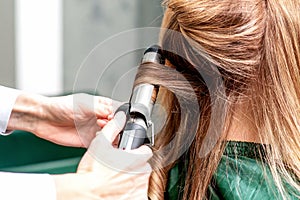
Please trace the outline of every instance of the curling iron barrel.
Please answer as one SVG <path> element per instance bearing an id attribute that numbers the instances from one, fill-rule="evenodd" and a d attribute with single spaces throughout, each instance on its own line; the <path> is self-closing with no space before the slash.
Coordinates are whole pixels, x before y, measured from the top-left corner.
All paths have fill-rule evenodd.
<path id="1" fill-rule="evenodd" d="M 119 148 L 125 150 L 133 149 L 137 148 L 146 143 L 154 144 L 154 125 L 152 124 L 151 117 L 152 109 L 155 102 L 159 87 L 151 84 L 140 84 L 135 87 L 131 96 L 129 103 L 121 106 L 116 112 L 116 113 L 121 111 L 126 113 L 127 117 L 127 121 L 123 130 L 120 134 Z M 147 49 L 144 53 L 141 63 L 145 63 L 152 62 L 157 63 L 164 64 L 164 61 L 160 47 L 155 45 Z M 149 131 L 151 131 L 151 135 L 149 137 Z"/>

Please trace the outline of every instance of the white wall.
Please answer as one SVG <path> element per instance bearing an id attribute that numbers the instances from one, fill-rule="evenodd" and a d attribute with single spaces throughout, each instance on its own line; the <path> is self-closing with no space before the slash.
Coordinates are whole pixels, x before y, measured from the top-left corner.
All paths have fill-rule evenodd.
<path id="1" fill-rule="evenodd" d="M 15 0 L 15 15 L 16 47 L 16 87 L 20 89 L 32 92 L 49 95 L 58 94 L 62 92 L 62 42 L 62 0 Z"/>
<path id="2" fill-rule="evenodd" d="M 14 33 L 14 1 L 8 0 L 0 0 L 0 84 L 5 86 L 14 87 L 15 85 L 15 67 L 14 40 L 15 42 Z"/>

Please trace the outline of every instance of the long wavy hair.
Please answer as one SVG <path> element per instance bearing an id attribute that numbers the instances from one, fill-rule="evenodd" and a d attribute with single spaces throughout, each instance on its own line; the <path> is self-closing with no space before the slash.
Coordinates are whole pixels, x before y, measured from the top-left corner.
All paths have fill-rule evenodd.
<path id="1" fill-rule="evenodd" d="M 217 1 L 209 0 L 165 0 L 163 4 L 166 8 L 162 26 L 165 30 L 161 31 L 161 39 L 160 43 L 163 49 L 168 49 L 165 53 L 171 67 L 166 67 L 156 64 L 145 64 L 141 66 L 136 78 L 135 84 L 152 83 L 161 86 L 157 100 L 164 106 L 168 114 L 165 125 L 156 138 L 154 160 L 155 167 L 150 179 L 149 198 L 153 200 L 164 199 L 169 170 L 173 167 L 176 162 L 166 162 L 186 156 L 188 160 L 187 172 L 184 184 L 183 199 L 205 199 L 207 190 L 224 150 L 224 142 L 234 109 L 240 100 L 247 102 L 250 109 L 248 118 L 252 121 L 261 143 L 266 143 L 264 156 L 280 194 L 285 199 L 286 192 L 282 182 L 286 182 L 300 192 L 300 73 L 300 0 L 221 0 Z M 226 101 L 226 111 L 225 120 L 221 130 L 208 131 L 210 125 L 211 107 L 220 99 Z M 225 96 L 217 90 L 213 95 L 203 79 L 203 73 L 209 77 L 211 69 L 218 69 L 225 87 Z M 217 135 L 216 141 L 210 141 L 213 147 L 205 156 L 198 156 L 205 143 L 206 136 L 212 137 Z M 182 144 L 187 144 L 186 140 L 192 140 L 186 151 L 182 153 Z M 174 140 L 172 148 L 162 149 Z M 179 56 L 171 52 L 180 52 L 184 55 Z M 197 121 L 190 121 L 198 116 Z M 172 32 L 180 33 L 180 37 Z M 187 133 L 195 131 L 195 135 Z M 218 96 L 212 99 L 212 95 Z"/>

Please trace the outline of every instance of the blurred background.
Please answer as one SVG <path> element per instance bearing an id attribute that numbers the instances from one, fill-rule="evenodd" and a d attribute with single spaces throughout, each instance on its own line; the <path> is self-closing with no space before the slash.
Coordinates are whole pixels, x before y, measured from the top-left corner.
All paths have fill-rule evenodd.
<path id="1" fill-rule="evenodd" d="M 119 100 L 127 100 L 128 96 L 131 91 L 132 77 L 127 74 L 134 74 L 134 69 L 140 61 L 143 49 L 135 48 L 144 45 L 144 38 L 149 36 L 141 34 L 136 31 L 129 33 L 130 38 L 119 36 L 135 28 L 152 27 L 160 27 L 163 10 L 161 6 L 161 0 L 13 0 L 0 0 L 0 84 L 28 91 L 46 95 L 58 95 L 81 91 L 99 94 L 112 97 Z M 119 56 L 115 55 L 117 47 L 128 48 L 128 53 Z M 108 68 L 106 63 L 101 63 L 102 58 L 113 58 Z M 93 54 L 92 50 L 99 45 L 100 51 Z M 87 56 L 92 52 L 91 59 Z M 103 51 L 104 46 L 107 50 Z"/>

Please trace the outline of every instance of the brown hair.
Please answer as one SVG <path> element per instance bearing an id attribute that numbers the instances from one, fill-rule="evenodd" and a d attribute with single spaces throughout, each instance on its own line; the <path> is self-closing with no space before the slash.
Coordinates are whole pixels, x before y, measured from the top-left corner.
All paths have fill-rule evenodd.
<path id="1" fill-rule="evenodd" d="M 154 157 L 156 167 L 150 179 L 149 195 L 150 199 L 164 199 L 164 193 L 168 177 L 168 172 L 174 163 L 165 164 L 166 160 L 175 159 L 182 156 L 182 152 L 175 152 L 187 140 L 193 140 L 187 152 L 189 161 L 183 195 L 184 199 L 198 199 L 204 198 L 209 184 L 221 158 L 224 149 L 222 141 L 226 138 L 226 131 L 230 123 L 232 113 L 238 100 L 243 99 L 249 103 L 251 110 L 249 117 L 253 122 L 261 143 L 267 143 L 265 156 L 280 194 L 285 198 L 285 189 L 282 182 L 287 182 L 298 191 L 300 191 L 299 181 L 300 177 L 300 61 L 300 17 L 299 12 L 300 4 L 299 0 L 221 0 L 217 1 L 207 0 L 167 0 L 163 3 L 167 8 L 162 26 L 165 30 L 161 33 L 161 48 L 183 53 L 182 57 L 166 51 L 167 57 L 175 68 L 169 68 L 153 64 L 145 64 L 138 73 L 135 84 L 146 82 L 161 85 L 161 90 L 158 98 L 168 111 L 168 117 L 165 126 L 157 138 L 155 148 L 157 152 Z M 207 134 L 214 134 L 208 131 L 211 114 L 211 107 L 217 99 L 225 99 L 228 111 L 223 129 L 219 135 L 213 149 L 203 157 L 198 157 Z M 209 66 L 216 66 L 221 74 L 225 88 L 225 97 L 220 93 L 211 94 L 202 78 L 197 72 L 202 71 L 208 76 L 210 70 L 215 69 Z M 176 137 L 172 151 L 159 151 L 165 146 Z M 199 123 L 190 120 L 194 115 L 199 116 Z M 211 95 L 222 95 L 215 99 L 211 100 Z M 194 130 L 197 134 L 189 136 L 188 132 Z M 178 32 L 183 36 L 179 37 L 171 31 Z M 183 75 L 178 77 L 178 71 Z M 192 101 L 197 100 L 197 105 Z"/>

